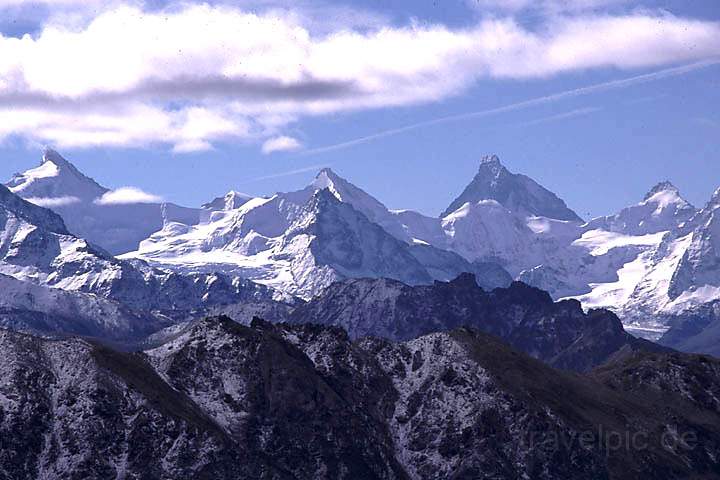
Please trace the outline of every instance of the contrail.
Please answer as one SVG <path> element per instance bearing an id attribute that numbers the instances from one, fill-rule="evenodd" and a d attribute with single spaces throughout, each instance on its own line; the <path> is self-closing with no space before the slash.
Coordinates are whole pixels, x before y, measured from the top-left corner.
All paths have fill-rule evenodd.
<path id="1" fill-rule="evenodd" d="M 252 183 L 259 181 L 278 178 L 303 173 L 310 171 L 315 171 L 322 168 L 327 167 L 331 165 L 331 163 L 324 163 L 312 165 L 305 167 L 268 175 L 257 177 L 241 182 L 240 185 Z"/>
<path id="2" fill-rule="evenodd" d="M 566 119 L 591 114 L 601 110 L 601 107 L 586 107 L 558 114 L 539 118 L 535 120 L 511 124 L 507 127 L 522 126 L 528 126 Z M 327 162 L 325 163 L 312 165 L 304 167 L 253 178 L 240 183 L 242 185 L 264 180 L 280 178 L 294 175 L 311 171 L 317 171 L 318 169 L 331 166 L 334 162 Z"/>
<path id="3" fill-rule="evenodd" d="M 615 89 L 625 88 L 631 86 L 686 74 L 701 69 L 720 64 L 720 58 L 716 58 L 661 70 L 645 74 L 578 88 L 550 95 L 527 100 L 491 109 L 443 117 L 408 125 L 401 127 L 387 130 L 370 135 L 331 145 L 309 149 L 298 155 L 307 156 L 339 150 L 387 137 L 430 126 L 499 114 L 514 111 L 567 99 Z"/>
<path id="4" fill-rule="evenodd" d="M 586 108 L 581 108 L 570 111 L 557 114 L 523 122 L 516 123 L 509 126 L 529 126 L 542 124 L 582 116 L 589 115 L 603 110 L 603 107 L 584 107 Z"/>

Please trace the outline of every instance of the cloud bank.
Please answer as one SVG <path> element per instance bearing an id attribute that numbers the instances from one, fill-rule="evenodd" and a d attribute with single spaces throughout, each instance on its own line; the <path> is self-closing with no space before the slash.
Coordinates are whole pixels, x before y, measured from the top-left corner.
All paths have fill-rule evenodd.
<path id="1" fill-rule="evenodd" d="M 99 205 L 118 205 L 144 203 L 159 203 L 163 202 L 163 198 L 159 196 L 148 193 L 136 187 L 122 187 L 106 193 L 94 201 Z"/>
<path id="2" fill-rule="evenodd" d="M 540 79 L 576 71 L 606 68 L 625 70 L 659 67 L 720 56 L 720 23 L 679 17 L 658 11 L 613 15 L 580 12 L 570 15 L 548 16 L 533 30 L 515 21 L 512 15 L 482 19 L 470 28 L 452 29 L 443 25 L 378 25 L 372 28 L 333 24 L 320 31 L 295 12 L 282 9 L 253 14 L 235 6 L 186 4 L 169 10 L 144 11 L 141 7 L 122 5 L 100 11 L 80 27 L 67 27 L 50 21 L 38 35 L 19 38 L 0 37 L 0 140 L 14 136 L 67 149 L 99 146 L 136 147 L 160 144 L 180 153 L 209 150 L 218 142 L 253 142 L 272 146 L 272 138 L 283 138 L 283 129 L 303 117 L 427 103 L 458 95 L 482 79 Z M 517 0 L 518 9 L 528 3 Z"/>

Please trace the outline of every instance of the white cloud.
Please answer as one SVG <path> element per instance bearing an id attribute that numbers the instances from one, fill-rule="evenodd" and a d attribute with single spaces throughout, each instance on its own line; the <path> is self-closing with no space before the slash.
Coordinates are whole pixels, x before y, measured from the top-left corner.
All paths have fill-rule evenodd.
<path id="1" fill-rule="evenodd" d="M 148 193 L 136 187 L 122 187 L 106 193 L 94 201 L 99 205 L 117 205 L 126 204 L 149 203 L 159 203 L 163 202 L 163 198 L 159 196 Z"/>
<path id="2" fill-rule="evenodd" d="M 262 152 L 265 154 L 269 154 L 275 152 L 280 152 L 295 151 L 303 147 L 301 143 L 295 138 L 287 136 L 278 136 L 265 141 L 262 146 Z"/>
<path id="3" fill-rule="evenodd" d="M 80 202 L 80 198 L 73 196 L 63 196 L 61 197 L 32 197 L 25 199 L 29 202 L 42 207 L 49 208 L 60 207 L 74 204 Z"/>
<path id="4" fill-rule="evenodd" d="M 102 0 L 0 0 L 0 8 L 9 7 L 33 5 L 40 5 L 63 6 L 69 5 L 88 6 L 95 6 L 104 3 L 109 3 Z"/>
<path id="5" fill-rule="evenodd" d="M 213 150 L 213 146 L 210 142 L 203 140 L 199 140 L 185 140 L 180 142 L 173 146 L 172 153 L 192 153 L 208 151 Z"/>
<path id="6" fill-rule="evenodd" d="M 13 135 L 60 147 L 167 145 L 178 153 L 210 149 L 217 141 L 252 141 L 281 136 L 285 127 L 305 116 L 432 102 L 459 94 L 482 78 L 542 78 L 573 71 L 604 68 L 633 69 L 662 66 L 720 55 L 720 23 L 646 12 L 612 16 L 583 13 L 547 17 L 538 28 L 530 29 L 507 17 L 484 19 L 471 28 L 454 29 L 441 25 L 412 25 L 401 27 L 381 23 L 374 28 L 335 25 L 319 34 L 317 25 L 289 9 L 275 9 L 255 15 L 234 6 L 186 5 L 161 12 L 126 6 L 104 9 L 80 28 L 65 28 L 52 21 L 39 34 L 19 39 L 0 37 L 0 139 Z M 584 0 L 585 5 L 601 0 Z"/>
<path id="7" fill-rule="evenodd" d="M 482 12 L 489 10 L 497 10 L 515 12 L 526 10 L 539 10 L 548 13 L 575 12 L 629 3 L 629 0 L 465 0 L 469 6 Z"/>

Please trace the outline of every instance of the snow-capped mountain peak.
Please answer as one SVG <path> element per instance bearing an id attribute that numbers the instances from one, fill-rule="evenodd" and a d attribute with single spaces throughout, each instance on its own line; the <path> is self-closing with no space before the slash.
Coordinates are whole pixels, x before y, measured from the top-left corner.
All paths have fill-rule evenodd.
<path id="1" fill-rule="evenodd" d="M 412 254 L 409 245 L 395 238 L 378 225 L 372 222 L 350 203 L 340 201 L 328 187 L 316 191 L 280 241 L 278 250 L 274 252 L 275 259 L 289 259 L 292 276 L 299 289 L 297 293 L 309 298 L 337 278 L 367 277 L 374 278 L 382 277 L 393 278 L 412 284 L 431 282 L 432 278 L 424 267 Z"/>
<path id="2" fill-rule="evenodd" d="M 205 210 L 215 211 L 234 210 L 239 208 L 253 198 L 252 196 L 244 193 L 231 190 L 222 197 L 218 197 L 209 202 L 202 205 L 201 208 Z"/>
<path id="3" fill-rule="evenodd" d="M 331 169 L 326 167 L 319 171 L 311 185 L 316 191 L 318 190 L 327 189 L 341 201 L 343 202 L 341 190 L 345 190 L 349 188 L 354 189 L 358 188 L 339 176 Z"/>
<path id="4" fill-rule="evenodd" d="M 329 168 L 323 168 L 308 188 L 314 191 L 326 189 L 336 198 L 340 201 L 349 204 L 364 215 L 371 221 L 378 224 L 392 235 L 403 240 L 407 240 L 407 234 L 397 216 L 391 213 L 385 205 L 375 198 L 339 175 Z"/>
<path id="5" fill-rule="evenodd" d="M 160 229 L 168 222 L 178 222 L 191 225 L 199 223 L 201 210 L 181 207 L 170 203 L 104 203 L 100 201 L 110 190 L 84 174 L 57 152 L 51 149 L 46 149 L 39 166 L 15 175 L 6 185 L 10 191 L 38 206 L 49 208 L 61 216 L 69 231 L 114 254 L 124 253 L 136 249 L 141 241 Z"/>
<path id="6" fill-rule="evenodd" d="M 663 181 L 654 186 L 645 196 L 642 203 L 651 203 L 657 205 L 658 210 L 661 210 L 670 207 L 677 209 L 675 210 L 688 209 L 695 209 L 692 205 L 681 196 L 679 190 L 675 185 L 668 181 Z"/>
<path id="7" fill-rule="evenodd" d="M 598 229 L 613 232 L 632 235 L 646 235 L 675 229 L 694 216 L 697 210 L 681 196 L 678 188 L 669 181 L 663 181 L 651 188 L 642 201 L 634 205 L 624 208 L 616 214 L 591 220 L 586 226 L 586 230 Z"/>
<path id="8" fill-rule="evenodd" d="M 368 212 L 387 212 L 387 208 L 379 201 L 336 173 L 330 168 L 326 167 L 319 171 L 311 185 L 314 191 L 326 189 L 340 201 L 352 204 L 355 208 L 361 211 L 365 210 Z"/>
<path id="9" fill-rule="evenodd" d="M 496 155 L 490 155 L 482 158 L 480 162 L 478 172 L 461 194 L 450 205 L 440 216 L 445 217 L 460 208 L 466 203 L 473 204 L 483 200 L 495 200 L 509 210 L 520 216 L 539 216 L 568 221 L 581 222 L 581 218 L 565 204 L 565 202 L 530 178 L 524 175 L 510 172 L 500 161 Z"/>
<path id="10" fill-rule="evenodd" d="M 648 191 L 643 200 L 647 201 L 651 199 L 655 196 L 662 193 L 672 193 L 679 194 L 679 190 L 671 181 L 666 180 L 658 183 Z"/>
<path id="11" fill-rule="evenodd" d="M 50 163 L 54 165 L 58 168 L 68 170 L 79 175 L 80 173 L 78 170 L 58 152 L 50 148 L 45 148 L 42 159 L 42 164 Z"/>
<path id="12" fill-rule="evenodd" d="M 80 172 L 75 166 L 64 158 L 57 151 L 46 148 L 39 166 L 17 174 L 7 183 L 7 187 L 13 192 L 39 205 L 46 206 L 66 205 L 72 203 L 76 203 L 82 200 L 92 200 L 105 194 L 108 190 Z"/>

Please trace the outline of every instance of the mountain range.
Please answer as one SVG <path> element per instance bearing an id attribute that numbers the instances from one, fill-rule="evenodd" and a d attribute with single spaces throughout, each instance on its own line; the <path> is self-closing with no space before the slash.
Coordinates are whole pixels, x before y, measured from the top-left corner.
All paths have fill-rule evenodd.
<path id="1" fill-rule="evenodd" d="M 389 278 L 411 286 L 450 281 L 466 271 L 474 274 L 478 284 L 487 290 L 508 286 L 513 279 L 546 290 L 555 300 L 575 298 L 586 308 L 606 308 L 615 312 L 629 332 L 676 348 L 717 354 L 720 290 L 716 210 L 720 202 L 719 192 L 700 210 L 691 205 L 669 181 L 656 184 L 639 203 L 612 215 L 584 221 L 557 196 L 528 177 L 510 172 L 495 155 L 482 158 L 476 175 L 439 218 L 429 217 L 410 210 L 392 210 L 330 169 L 322 169 L 311 184 L 296 191 L 255 198 L 233 191 L 194 209 L 163 203 L 108 204 L 102 200 L 109 190 L 81 173 L 58 153 L 48 149 L 39 166 L 12 177 L 2 195 L 2 203 L 17 204 L 19 196 L 35 206 L 49 206 L 60 218 L 38 207 L 25 223 L 6 222 L 1 273 L 42 285 L 104 296 L 138 310 L 161 310 L 180 305 L 171 301 L 151 306 L 138 284 L 149 283 L 195 282 L 218 275 L 224 284 L 250 282 L 268 287 L 269 297 L 311 300 L 335 282 L 356 278 Z M 194 308 L 193 301 L 186 301 L 184 310 Z M 194 298 L 202 298 L 202 288 Z"/>
<path id="2" fill-rule="evenodd" d="M 483 158 L 475 178 L 437 219 L 409 210 L 392 210 L 328 168 L 320 171 L 310 185 L 299 190 L 255 198 L 233 191 L 192 209 L 164 203 L 116 203 L 115 196 L 50 149 L 39 165 L 0 186 L 0 405 L 0 478 L 156 478 L 377 479 L 494 478 L 571 479 L 720 478 L 720 360 L 693 352 L 720 355 L 720 190 L 700 209 L 689 204 L 669 181 L 657 184 L 637 204 L 605 217 L 584 221 L 557 196 L 526 176 L 509 172 L 495 155 Z"/>

